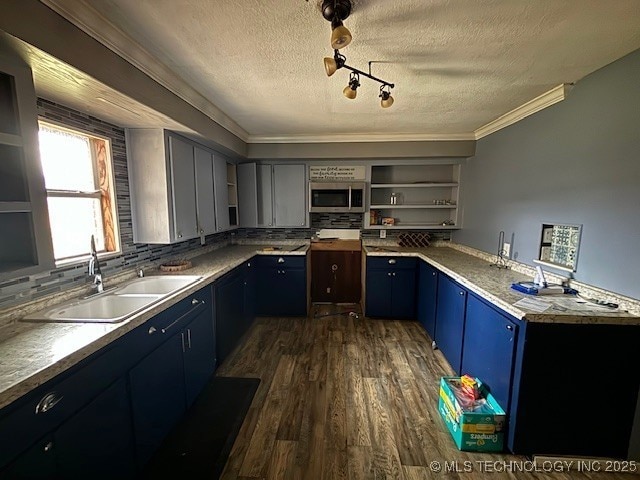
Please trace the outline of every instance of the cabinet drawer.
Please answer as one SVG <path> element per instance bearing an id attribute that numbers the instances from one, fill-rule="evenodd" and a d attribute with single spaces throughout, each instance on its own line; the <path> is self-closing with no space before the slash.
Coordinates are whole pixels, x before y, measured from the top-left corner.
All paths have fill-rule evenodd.
<path id="1" fill-rule="evenodd" d="M 132 364 L 136 363 L 175 334 L 179 332 L 187 323 L 204 310 L 208 309 L 213 323 L 212 296 L 210 287 L 205 287 L 184 299 L 163 312 L 150 319 L 126 335 L 125 339 L 130 351 L 134 351 L 136 356 L 132 360 Z"/>
<path id="2" fill-rule="evenodd" d="M 279 268 L 283 267 L 296 268 L 304 268 L 306 264 L 306 255 L 289 256 L 285 255 L 280 256 L 278 255 L 260 255 L 256 257 L 254 262 L 257 267 L 266 267 Z"/>
<path id="3" fill-rule="evenodd" d="M 417 258 L 407 257 L 397 257 L 391 256 L 379 257 L 367 257 L 367 268 L 372 269 L 407 269 L 416 268 L 417 262 Z"/>

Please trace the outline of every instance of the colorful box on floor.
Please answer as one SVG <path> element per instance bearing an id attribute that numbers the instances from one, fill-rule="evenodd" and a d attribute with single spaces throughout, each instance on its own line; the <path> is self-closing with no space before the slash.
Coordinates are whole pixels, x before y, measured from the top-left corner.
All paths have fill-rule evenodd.
<path id="1" fill-rule="evenodd" d="M 441 377 L 438 409 L 450 432 L 458 449 L 465 451 L 498 452 L 503 450 L 504 434 L 506 427 L 506 414 L 494 398 L 478 380 L 481 397 L 486 399 L 486 404 L 492 412 L 488 413 L 465 412 L 462 408 L 447 380 L 459 380 L 460 377 Z"/>

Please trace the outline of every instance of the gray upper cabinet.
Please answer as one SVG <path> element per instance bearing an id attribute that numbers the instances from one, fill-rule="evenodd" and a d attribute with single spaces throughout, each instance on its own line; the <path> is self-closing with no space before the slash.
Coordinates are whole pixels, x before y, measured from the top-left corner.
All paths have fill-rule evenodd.
<path id="1" fill-rule="evenodd" d="M 254 163 L 237 164 L 237 179 L 239 195 L 239 214 L 241 227 L 254 227 L 258 226 L 257 166 L 255 163 Z"/>
<path id="2" fill-rule="evenodd" d="M 238 165 L 238 179 L 239 199 L 241 226 L 265 228 L 274 227 L 308 227 L 308 220 L 306 192 L 306 165 L 273 165 L 248 163 Z"/>
<path id="3" fill-rule="evenodd" d="M 53 268 L 54 262 L 44 181 L 38 148 L 38 130 L 35 93 L 31 71 L 26 65 L 0 55 L 0 229 L 3 233 L 0 237 L 0 280 L 11 278 Z"/>
<path id="4" fill-rule="evenodd" d="M 306 202 L 306 166 L 294 164 L 281 164 L 273 166 L 273 198 L 275 225 L 279 227 L 304 227 L 308 226 L 308 216 Z"/>
<path id="5" fill-rule="evenodd" d="M 216 232 L 215 200 L 214 195 L 214 156 L 208 151 L 196 146 L 194 147 L 195 157 L 196 198 L 197 202 L 197 217 L 198 221 L 199 235 L 208 235 Z"/>
<path id="6" fill-rule="evenodd" d="M 217 204 L 219 190 L 216 174 L 224 185 L 222 191 L 226 194 L 226 161 L 217 162 L 217 158 L 211 151 L 172 132 L 159 128 L 144 129 L 126 129 L 126 138 L 134 238 L 135 243 L 167 244 L 179 242 L 220 231 L 220 225 L 228 224 L 228 214 L 226 203 L 220 211 Z M 218 172 L 218 162 L 224 166 L 224 171 Z"/>
<path id="7" fill-rule="evenodd" d="M 195 177 L 194 146 L 176 136 L 168 136 L 169 146 L 171 174 L 173 215 L 174 221 L 174 238 L 178 241 L 194 238 L 198 235 L 196 208 L 196 190 L 194 186 Z"/>
<path id="8" fill-rule="evenodd" d="M 274 224 L 273 203 L 272 169 L 271 165 L 257 165 L 256 169 L 257 181 L 257 198 L 260 199 L 257 206 L 257 227 L 272 227 Z"/>

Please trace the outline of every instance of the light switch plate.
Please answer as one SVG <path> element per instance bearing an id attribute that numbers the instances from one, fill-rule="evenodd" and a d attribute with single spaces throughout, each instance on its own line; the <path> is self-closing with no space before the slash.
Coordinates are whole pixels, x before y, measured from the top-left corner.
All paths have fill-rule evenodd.
<path id="1" fill-rule="evenodd" d="M 387 233 L 385 229 L 381 229 L 379 235 L 379 236 L 381 239 L 385 239 Z"/>

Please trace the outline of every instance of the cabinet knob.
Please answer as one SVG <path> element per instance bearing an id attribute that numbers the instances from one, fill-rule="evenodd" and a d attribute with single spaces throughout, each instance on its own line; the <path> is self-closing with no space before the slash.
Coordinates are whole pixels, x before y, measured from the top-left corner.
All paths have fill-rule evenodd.
<path id="1" fill-rule="evenodd" d="M 459 291 L 459 295 L 463 296 L 465 293 L 464 291 Z"/>
<path id="2" fill-rule="evenodd" d="M 394 265 L 392 264 L 396 264 L 396 259 L 389 259 L 388 263 Z"/>
<path id="3" fill-rule="evenodd" d="M 48 452 L 52 450 L 53 448 L 53 442 L 50 441 L 46 443 L 43 449 L 45 451 L 43 452 Z"/>
<path id="4" fill-rule="evenodd" d="M 395 278 L 396 274 L 394 271 L 392 275 L 393 276 L 394 276 Z"/>
<path id="5" fill-rule="evenodd" d="M 507 330 L 511 331 L 513 330 L 513 326 L 511 325 L 507 325 L 506 328 Z"/>
<path id="6" fill-rule="evenodd" d="M 251 267 L 251 262 L 248 262 L 247 265 L 247 267 Z"/>
<path id="7" fill-rule="evenodd" d="M 277 263 L 285 263 L 285 261 L 283 257 L 279 257 L 277 261 Z"/>
<path id="8" fill-rule="evenodd" d="M 158 330 L 153 326 L 149 328 L 148 333 L 150 335 L 156 332 Z"/>
<path id="9" fill-rule="evenodd" d="M 432 276 L 436 276 L 436 272 L 432 272 Z"/>
<path id="10" fill-rule="evenodd" d="M 391 276 L 393 274 L 390 272 L 389 271 L 388 276 Z"/>
<path id="11" fill-rule="evenodd" d="M 194 298 L 195 299 L 192 299 L 191 303 L 193 304 L 191 305 L 195 305 L 201 302 L 199 300 Z"/>
<path id="12" fill-rule="evenodd" d="M 182 238 L 183 235 L 179 232 L 178 234 L 178 238 Z"/>
<path id="13" fill-rule="evenodd" d="M 203 234 L 204 233 L 204 229 L 200 229 L 200 233 Z"/>

